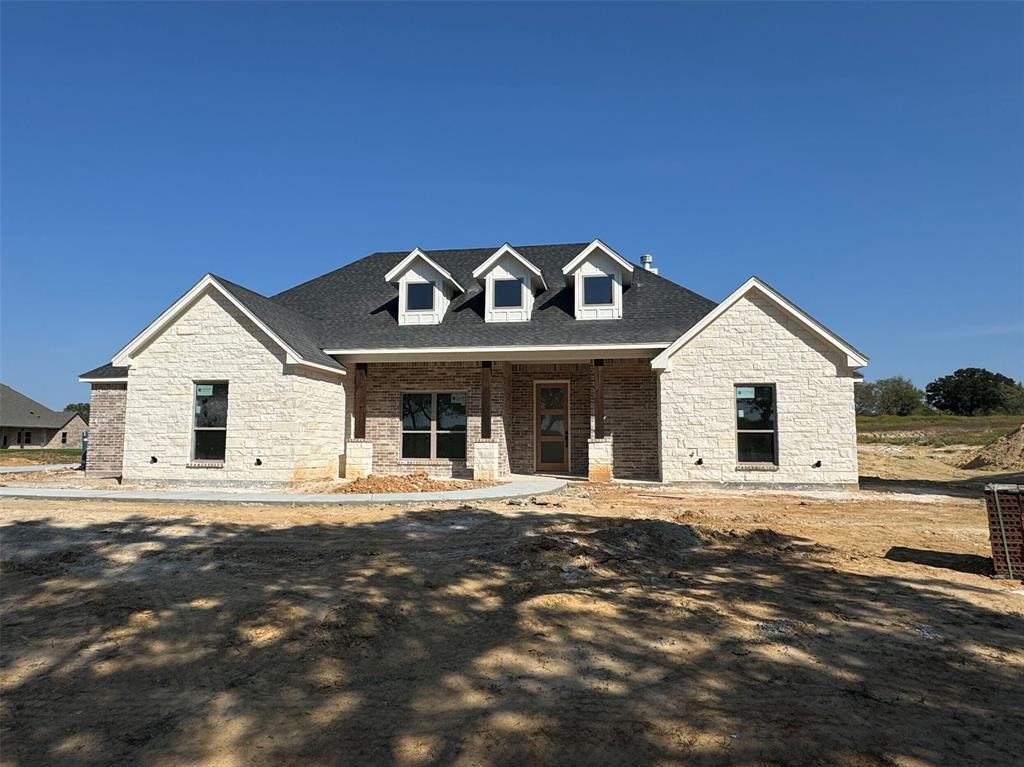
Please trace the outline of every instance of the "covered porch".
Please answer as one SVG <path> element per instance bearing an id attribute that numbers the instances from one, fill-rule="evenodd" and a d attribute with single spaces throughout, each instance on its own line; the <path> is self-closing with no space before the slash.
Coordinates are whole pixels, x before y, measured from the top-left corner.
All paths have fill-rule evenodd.
<path id="1" fill-rule="evenodd" d="M 554 474 L 608 482 L 611 478 L 653 480 L 660 479 L 659 450 L 658 381 L 647 357 L 555 359 L 352 361 L 345 394 L 350 400 L 343 473 L 349 479 L 372 474 L 425 472 L 437 477 L 471 477 L 481 480 L 497 480 L 513 474 Z"/>

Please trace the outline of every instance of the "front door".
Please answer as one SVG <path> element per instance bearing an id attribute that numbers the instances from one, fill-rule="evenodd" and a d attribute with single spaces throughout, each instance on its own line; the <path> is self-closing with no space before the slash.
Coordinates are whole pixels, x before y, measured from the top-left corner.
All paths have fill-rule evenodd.
<path id="1" fill-rule="evenodd" d="M 569 400 L 567 383 L 537 383 L 535 393 L 536 412 L 535 427 L 536 436 L 535 457 L 536 470 L 546 472 L 554 471 L 567 472 L 569 467 L 568 451 L 569 429 Z"/>

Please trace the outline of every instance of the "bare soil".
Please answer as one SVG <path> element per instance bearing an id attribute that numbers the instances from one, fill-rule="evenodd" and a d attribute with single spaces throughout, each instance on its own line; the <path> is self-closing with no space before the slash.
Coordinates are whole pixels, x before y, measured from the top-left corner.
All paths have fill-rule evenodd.
<path id="1" fill-rule="evenodd" d="M 80 459 L 80 449 L 1 449 L 0 454 L 0 466 L 11 466 L 49 464 L 60 464 L 77 463 Z"/>
<path id="2" fill-rule="evenodd" d="M 983 469 L 994 470 L 1024 471 L 1024 425 L 1014 431 L 996 440 L 992 443 L 970 452 L 960 464 L 960 467 L 969 470 Z"/>
<path id="3" fill-rule="evenodd" d="M 459 506 L 317 508 L 0 500 L 3 559 L 1 679 L 3 764 L 120 765 L 850 765 L 1016 765 L 1024 752 L 1024 595 L 1017 584 L 992 579 L 984 504 L 976 497 L 952 497 L 927 488 L 907 493 L 722 493 L 581 485 L 526 505 L 496 502 Z"/>

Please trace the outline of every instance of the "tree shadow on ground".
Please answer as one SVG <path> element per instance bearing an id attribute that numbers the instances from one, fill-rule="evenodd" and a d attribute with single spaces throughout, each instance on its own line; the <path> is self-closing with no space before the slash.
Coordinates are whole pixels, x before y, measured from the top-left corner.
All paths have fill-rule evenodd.
<path id="1" fill-rule="evenodd" d="M 375 524 L 266 526 L 138 517 L 75 528 L 47 521 L 4 526 L 3 595 L 4 759 L 11 765 L 184 764 L 219 762 L 254 764 L 420 765 L 627 764 L 891 765 L 904 758 L 927 764 L 1010 764 L 1024 752 L 1020 659 L 1024 649 L 1024 619 L 977 605 L 970 586 L 943 581 L 839 572 L 833 550 L 766 530 L 736 536 L 662 521 L 523 512 L 516 517 L 465 507 L 442 511 L 413 511 Z"/>
<path id="2" fill-rule="evenodd" d="M 896 562 L 908 562 L 938 568 L 973 574 L 989 576 L 994 575 L 994 569 L 991 557 L 969 554 L 922 549 L 897 546 L 889 549 L 885 556 L 888 560 Z"/>
<path id="3" fill-rule="evenodd" d="M 985 485 L 990 484 L 1024 484 L 1024 472 L 1011 472 L 1002 474 L 989 474 L 946 481 L 915 479 L 887 479 L 871 476 L 859 476 L 860 489 L 904 493 L 919 495 L 939 495 L 982 499 Z"/>

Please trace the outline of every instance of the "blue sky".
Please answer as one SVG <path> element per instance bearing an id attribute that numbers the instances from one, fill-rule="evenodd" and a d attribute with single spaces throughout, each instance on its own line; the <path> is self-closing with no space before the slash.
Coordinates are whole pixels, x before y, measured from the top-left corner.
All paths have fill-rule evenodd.
<path id="1" fill-rule="evenodd" d="M 5 3 L 2 10 L 2 265 L 0 276 L 0 378 L 54 408 L 89 395 L 75 375 L 103 362 L 208 270 L 269 294 L 378 250 L 580 241 L 599 236 L 632 260 L 650 251 L 663 274 L 717 301 L 756 273 L 871 356 L 867 378 L 906 374 L 920 385 L 961 366 L 982 366 L 1024 379 L 1024 6 L 1017 4 L 586 5 L 82 4 Z"/>

